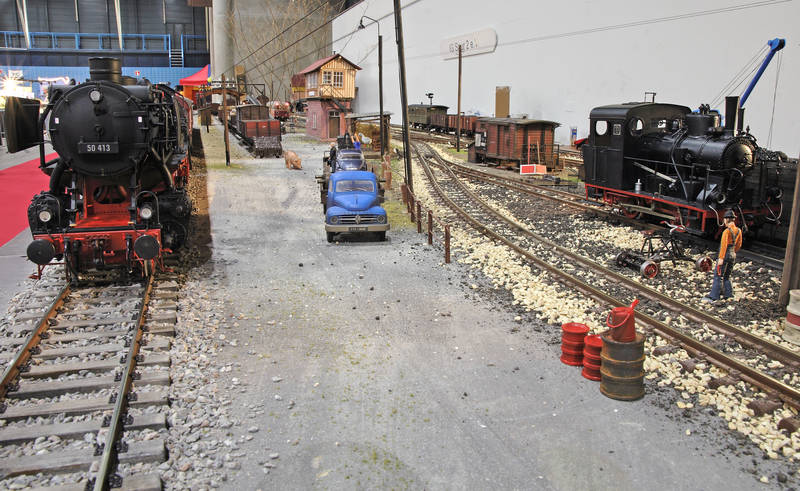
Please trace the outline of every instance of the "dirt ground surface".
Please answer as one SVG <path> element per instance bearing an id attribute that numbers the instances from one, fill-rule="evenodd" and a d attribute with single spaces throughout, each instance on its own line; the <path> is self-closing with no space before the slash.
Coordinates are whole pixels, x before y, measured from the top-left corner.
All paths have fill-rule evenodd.
<path id="1" fill-rule="evenodd" d="M 649 386 L 645 399 L 628 403 L 608 399 L 576 369 L 559 362 L 558 326 L 548 326 L 513 308 L 509 296 L 458 263 L 444 265 L 442 248 L 425 244 L 425 237 L 401 225 L 400 207 L 389 207 L 393 226 L 385 243 L 353 239 L 327 244 L 315 176 L 328 145 L 297 135 L 284 135 L 284 149 L 294 151 L 303 159 L 303 170 L 286 170 L 283 159 L 250 159 L 236 151 L 233 166 L 225 167 L 214 131 L 203 134 L 207 164 L 214 271 L 223 279 L 207 286 L 225 294 L 225 320 L 220 331 L 219 377 L 234 425 L 227 432 L 242 453 L 240 469 L 226 472 L 223 489 L 304 489 L 399 488 L 422 489 L 745 489 L 796 486 L 797 476 L 784 463 L 764 460 L 757 448 L 725 429 L 718 419 L 699 412 L 685 413 L 675 407 L 676 391 Z M 777 483 L 777 472 L 790 473 L 787 483 Z"/>

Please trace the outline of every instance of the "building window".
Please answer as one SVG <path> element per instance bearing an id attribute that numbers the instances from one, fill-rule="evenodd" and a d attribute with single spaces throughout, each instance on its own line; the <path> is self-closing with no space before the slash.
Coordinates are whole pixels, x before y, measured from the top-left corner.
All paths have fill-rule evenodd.
<path id="1" fill-rule="evenodd" d="M 333 86 L 336 87 L 342 87 L 343 85 L 343 72 L 337 71 L 338 72 L 333 72 Z"/>
<path id="2" fill-rule="evenodd" d="M 307 74 L 306 79 L 306 87 L 309 88 L 313 88 L 317 87 L 317 72 L 315 72 Z"/>
<path id="3" fill-rule="evenodd" d="M 322 74 L 322 84 L 325 85 L 330 85 L 331 83 L 332 72 L 328 71 L 323 71 Z"/>

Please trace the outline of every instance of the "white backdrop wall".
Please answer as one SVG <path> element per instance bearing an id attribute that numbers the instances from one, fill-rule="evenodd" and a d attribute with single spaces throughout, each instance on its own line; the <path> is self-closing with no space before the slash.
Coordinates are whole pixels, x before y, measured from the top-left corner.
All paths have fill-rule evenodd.
<path id="1" fill-rule="evenodd" d="M 657 92 L 656 101 L 680 104 L 695 108 L 702 103 L 709 103 L 746 63 L 773 37 L 786 37 L 775 91 L 779 56 L 775 57 L 745 105 L 745 121 L 761 144 L 796 157 L 800 151 L 800 27 L 800 0 L 705 0 L 673 0 L 669 2 L 618 0 L 555 2 L 522 0 L 406 0 L 402 2 L 409 103 L 428 102 L 425 93 L 434 92 L 434 103 L 448 105 L 455 114 L 457 101 L 457 60 L 444 60 L 438 51 L 442 40 L 492 27 L 497 33 L 497 49 L 491 53 L 464 57 L 462 71 L 462 112 L 494 115 L 495 86 L 511 86 L 511 114 L 561 122 L 555 140 L 568 143 L 570 126 L 578 127 L 578 138 L 588 134 L 588 113 L 595 106 L 643 100 L 645 91 Z M 377 28 L 365 19 L 366 29 L 355 30 L 363 14 L 379 20 L 383 39 L 385 110 L 393 112 L 393 123 L 401 120 L 397 55 L 392 0 L 365 0 L 333 21 L 333 49 L 364 69 L 357 73 L 358 95 L 354 105 L 357 112 L 378 111 Z M 734 91 L 722 95 L 739 95 L 747 82 Z M 773 123 L 771 142 L 768 146 L 771 119 Z M 724 114 L 724 103 L 716 106 Z"/>

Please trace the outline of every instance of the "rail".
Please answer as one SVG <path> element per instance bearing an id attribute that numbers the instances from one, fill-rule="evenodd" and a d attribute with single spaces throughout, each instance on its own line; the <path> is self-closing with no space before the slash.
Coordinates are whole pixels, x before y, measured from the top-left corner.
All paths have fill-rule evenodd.
<path id="1" fill-rule="evenodd" d="M 795 369 L 798 365 L 798 354 L 767 341 L 697 310 L 675 301 L 651 289 L 635 283 L 587 259 L 512 223 L 514 229 L 527 232 L 546 247 L 605 275 L 610 278 L 625 283 L 627 287 L 654 301 L 678 311 L 695 322 L 704 323 L 717 332 L 724 334 L 741 343 L 766 350 L 770 355 L 777 356 Z M 769 393 L 778 396 L 795 409 L 800 408 L 800 391 L 765 373 L 749 366 L 741 361 L 714 348 L 677 329 L 671 327 L 644 313 L 637 312 L 637 316 L 652 330 L 664 338 L 676 341 L 691 353 L 701 355 L 721 368 L 730 371 L 743 380 L 747 381 Z M 532 263 L 589 296 L 603 303 L 617 307 L 627 306 L 626 303 L 590 285 L 578 277 L 566 272 L 484 225 L 449 197 L 439 185 L 426 160 L 417 147 L 412 145 L 436 193 L 452 209 L 476 230 L 496 242 L 504 244 Z M 464 192 L 484 208 L 491 211 L 491 207 L 481 200 L 470 190 L 461 185 Z M 441 167 L 451 174 L 454 181 L 460 183 L 450 167 L 440 162 Z M 494 213 L 503 221 L 509 222 L 502 214 Z"/>

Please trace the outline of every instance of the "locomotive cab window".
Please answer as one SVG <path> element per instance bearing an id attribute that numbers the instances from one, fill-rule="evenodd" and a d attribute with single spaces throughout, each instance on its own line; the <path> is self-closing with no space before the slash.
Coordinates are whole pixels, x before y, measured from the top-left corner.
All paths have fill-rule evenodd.
<path id="1" fill-rule="evenodd" d="M 629 131 L 632 136 L 637 136 L 637 137 L 642 135 L 644 130 L 644 122 L 639 118 L 632 118 L 628 123 Z"/>

